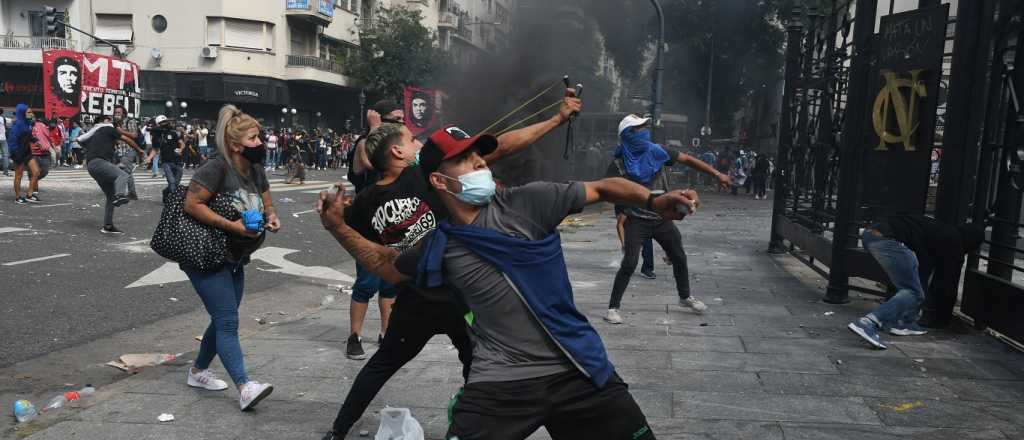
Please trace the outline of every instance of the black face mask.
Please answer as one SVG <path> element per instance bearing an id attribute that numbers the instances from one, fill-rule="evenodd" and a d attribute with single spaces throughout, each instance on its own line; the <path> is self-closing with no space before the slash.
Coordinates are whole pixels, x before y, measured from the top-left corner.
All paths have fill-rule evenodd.
<path id="1" fill-rule="evenodd" d="M 258 165 L 263 165 L 265 159 L 266 153 L 266 149 L 264 145 L 259 145 L 261 146 L 250 148 L 247 147 L 243 149 L 241 153 L 244 158 L 248 160 L 251 164 Z"/>

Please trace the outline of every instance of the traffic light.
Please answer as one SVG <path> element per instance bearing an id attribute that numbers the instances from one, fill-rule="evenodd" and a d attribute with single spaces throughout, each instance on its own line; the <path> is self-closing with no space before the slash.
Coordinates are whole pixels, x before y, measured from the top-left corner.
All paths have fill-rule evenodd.
<path id="1" fill-rule="evenodd" d="M 46 35 L 52 36 L 56 34 L 57 30 L 57 23 L 56 10 L 54 7 L 44 6 L 45 14 Z"/>

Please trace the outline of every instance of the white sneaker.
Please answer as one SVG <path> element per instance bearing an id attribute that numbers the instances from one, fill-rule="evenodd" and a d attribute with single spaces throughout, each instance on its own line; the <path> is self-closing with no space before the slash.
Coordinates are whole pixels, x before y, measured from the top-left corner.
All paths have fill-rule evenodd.
<path id="1" fill-rule="evenodd" d="M 228 384 L 224 381 L 219 379 L 211 370 L 207 369 L 194 374 L 191 367 L 189 368 L 187 374 L 187 384 L 192 387 L 200 388 L 212 391 L 218 391 L 228 389 Z"/>
<path id="2" fill-rule="evenodd" d="M 691 296 L 685 299 L 680 300 L 680 307 L 686 307 L 691 308 L 695 313 L 699 314 L 703 314 L 707 307 L 702 301 Z"/>
<path id="3" fill-rule="evenodd" d="M 243 385 L 241 390 L 239 402 L 241 411 L 246 411 L 251 409 L 257 405 L 262 400 L 271 394 L 273 390 L 273 386 L 269 384 L 257 383 L 259 382 L 251 381 Z"/>
<path id="4" fill-rule="evenodd" d="M 609 309 L 607 314 L 604 318 L 605 321 L 612 324 L 623 324 L 623 319 L 619 313 L 617 309 Z"/>

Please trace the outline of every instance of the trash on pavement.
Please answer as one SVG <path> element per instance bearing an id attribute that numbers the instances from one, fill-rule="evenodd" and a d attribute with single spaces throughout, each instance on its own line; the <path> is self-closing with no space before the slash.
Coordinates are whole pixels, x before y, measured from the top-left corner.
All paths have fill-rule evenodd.
<path id="1" fill-rule="evenodd" d="M 909 411 L 913 409 L 920 408 L 925 406 L 923 402 L 919 401 L 912 402 L 908 402 L 895 405 L 881 405 L 882 408 L 890 410 L 896 412 L 905 412 Z"/>
<path id="2" fill-rule="evenodd" d="M 29 422 L 38 416 L 38 412 L 33 404 L 27 400 L 16 400 L 13 405 L 13 413 L 19 424 L 20 423 Z"/>
<path id="3" fill-rule="evenodd" d="M 68 403 L 79 400 L 84 397 L 87 397 L 95 393 L 95 388 L 88 383 L 84 388 L 78 391 L 69 391 L 54 397 L 48 401 L 46 405 L 43 407 L 42 411 L 45 412 L 61 408 Z"/>
<path id="4" fill-rule="evenodd" d="M 157 418 L 159 422 L 169 422 L 174 420 L 175 419 L 173 414 L 166 413 L 162 413 Z"/>
<path id="5" fill-rule="evenodd" d="M 380 413 L 381 422 L 378 430 L 375 436 L 375 440 L 424 440 L 424 432 L 421 426 L 412 416 L 409 408 L 383 408 Z"/>
<path id="6" fill-rule="evenodd" d="M 360 432 L 359 430 L 359 436 L 363 437 L 367 437 L 369 435 L 369 431 L 365 430 L 361 430 Z"/>
<path id="7" fill-rule="evenodd" d="M 120 369 L 127 372 L 139 368 L 154 366 L 173 361 L 182 354 L 154 353 L 146 353 L 144 354 L 125 354 L 120 356 L 117 360 L 106 363 L 106 365 Z"/>
<path id="8" fill-rule="evenodd" d="M 167 299 L 171 300 L 169 301 L 175 302 L 179 301 L 178 298 L 174 297 L 171 297 Z"/>
<path id="9" fill-rule="evenodd" d="M 828 312 L 824 312 L 824 316 L 830 316 L 834 315 L 834 312 L 832 311 L 826 311 Z"/>

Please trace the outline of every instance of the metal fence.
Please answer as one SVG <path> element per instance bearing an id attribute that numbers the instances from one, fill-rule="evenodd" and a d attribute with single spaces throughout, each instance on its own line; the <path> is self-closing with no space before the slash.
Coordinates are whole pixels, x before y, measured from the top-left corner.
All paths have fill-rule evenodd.
<path id="1" fill-rule="evenodd" d="M 286 66 L 292 66 L 311 67 L 320 70 L 344 75 L 345 71 L 342 65 L 337 63 L 333 60 L 322 58 L 316 56 L 294 55 L 288 55 L 286 61 Z"/>
<path id="2" fill-rule="evenodd" d="M 0 35 L 0 49 L 24 49 L 29 50 L 33 49 L 37 50 L 44 49 L 63 49 L 76 50 L 78 47 L 77 41 L 71 39 L 54 37 L 34 36 Z"/>

